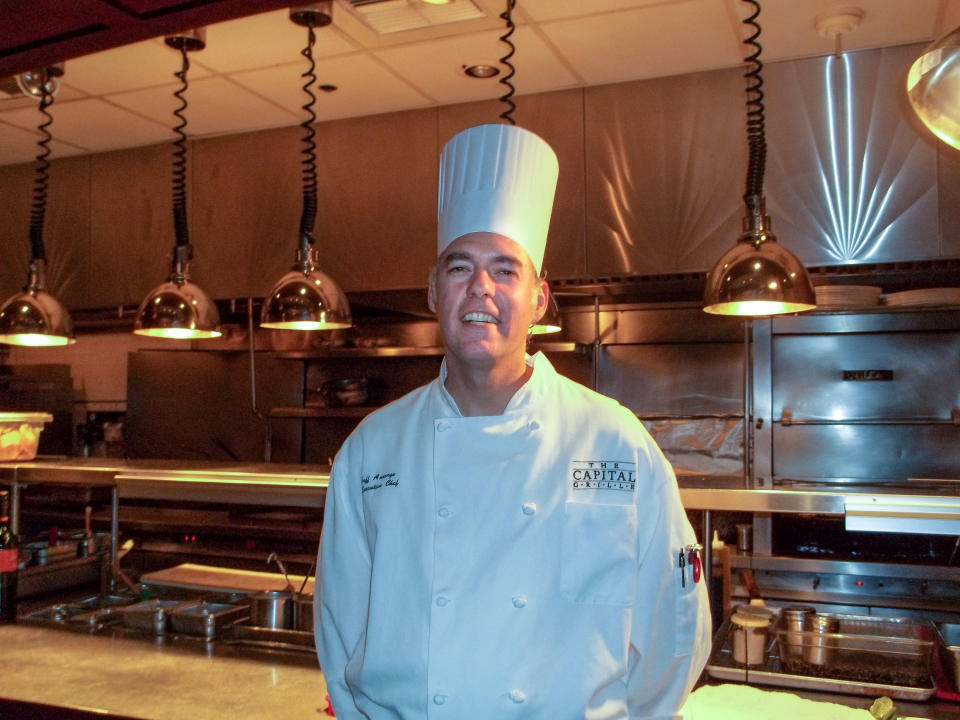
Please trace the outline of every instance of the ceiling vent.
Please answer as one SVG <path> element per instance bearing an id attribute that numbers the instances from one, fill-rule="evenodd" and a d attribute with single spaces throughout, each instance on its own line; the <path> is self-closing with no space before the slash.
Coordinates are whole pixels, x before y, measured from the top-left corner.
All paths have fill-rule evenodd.
<path id="1" fill-rule="evenodd" d="M 348 7 L 351 13 L 377 34 L 382 35 L 431 27 L 486 17 L 486 13 L 470 0 L 453 0 L 444 4 L 434 4 L 420 0 L 349 0 Z"/>

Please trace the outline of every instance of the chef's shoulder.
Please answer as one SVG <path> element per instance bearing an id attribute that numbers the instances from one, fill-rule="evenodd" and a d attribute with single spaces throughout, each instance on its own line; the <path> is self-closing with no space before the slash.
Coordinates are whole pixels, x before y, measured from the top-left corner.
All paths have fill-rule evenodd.
<path id="1" fill-rule="evenodd" d="M 645 439 L 649 437 L 634 412 L 624 406 L 617 400 L 595 391 L 571 379 L 558 375 L 559 400 L 562 404 L 562 411 L 570 417 L 579 417 L 582 421 L 599 427 L 603 427 Z"/>
<path id="2" fill-rule="evenodd" d="M 357 436 L 361 438 L 375 438 L 379 435 L 385 434 L 396 435 L 410 426 L 411 420 L 419 414 L 425 412 L 430 401 L 432 382 L 411 391 L 374 411 L 363 419 L 348 439 Z"/>

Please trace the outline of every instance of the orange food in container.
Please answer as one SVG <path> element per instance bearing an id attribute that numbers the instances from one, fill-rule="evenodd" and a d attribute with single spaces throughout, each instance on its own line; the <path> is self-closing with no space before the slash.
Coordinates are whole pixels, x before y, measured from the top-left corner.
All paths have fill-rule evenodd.
<path id="1" fill-rule="evenodd" d="M 0 462 L 4 462 L 35 459 L 36 455 L 39 439 L 44 424 L 53 420 L 52 414 L 37 412 L 0 412 Z"/>

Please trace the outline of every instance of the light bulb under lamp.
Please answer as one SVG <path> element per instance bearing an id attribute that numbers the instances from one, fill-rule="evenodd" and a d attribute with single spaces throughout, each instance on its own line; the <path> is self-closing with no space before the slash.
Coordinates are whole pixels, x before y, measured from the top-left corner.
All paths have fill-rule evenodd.
<path id="1" fill-rule="evenodd" d="M 907 78 L 907 91 L 910 102 L 919 118 L 940 140 L 960 150 L 960 26 L 926 49 L 911 66 Z"/>
<path id="2" fill-rule="evenodd" d="M 133 332 L 138 335 L 173 339 L 203 339 L 220 337 L 222 333 L 219 326 L 219 313 L 216 306 L 199 286 L 187 280 L 180 282 L 168 281 L 158 286 L 148 294 L 138 309 Z"/>
<path id="3" fill-rule="evenodd" d="M 704 310 L 712 314 L 742 316 L 767 316 L 801 312 L 814 309 L 816 305 L 815 295 L 812 284 L 801 262 L 780 244 L 769 230 L 769 219 L 762 215 L 745 218 L 746 230 L 737 243 L 718 260 L 708 275 L 704 295 Z"/>
<path id="4" fill-rule="evenodd" d="M 352 325 L 349 302 L 338 284 L 322 271 L 312 268 L 305 270 L 297 266 L 282 277 L 265 300 L 261 314 L 261 328 L 307 331 L 345 329 Z"/>
<path id="5" fill-rule="evenodd" d="M 69 345 L 75 342 L 72 318 L 67 310 L 55 297 L 45 290 L 44 261 L 35 258 L 30 265 L 27 287 L 21 292 L 7 300 L 0 308 L 0 343 L 22 346 L 36 347 Z"/>

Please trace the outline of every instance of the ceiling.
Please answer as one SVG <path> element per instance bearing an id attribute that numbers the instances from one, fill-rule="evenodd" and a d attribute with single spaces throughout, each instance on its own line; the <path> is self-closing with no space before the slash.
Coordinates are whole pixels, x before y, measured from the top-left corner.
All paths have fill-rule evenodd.
<path id="1" fill-rule="evenodd" d="M 198 137 L 293 125 L 303 121 L 301 78 L 306 62 L 299 54 L 306 42 L 306 30 L 290 22 L 285 7 L 249 15 L 251 9 L 275 8 L 282 3 L 259 0 L 88 0 L 66 3 L 47 0 L 0 3 L 0 27 L 17 29 L 17 43 L 5 41 L 0 66 L 9 73 L 29 62 L 67 59 L 61 87 L 52 106 L 53 157 L 63 157 L 171 141 L 179 58 L 161 36 L 196 21 L 207 22 L 206 48 L 190 55 L 187 135 Z M 515 12 L 515 84 L 518 95 L 738 66 L 742 62 L 744 30 L 740 21 L 750 7 L 739 0 L 518 0 Z M 481 17 L 380 35 L 365 24 L 351 0 L 334 0 L 333 24 L 318 30 L 315 51 L 319 82 L 337 86 L 334 92 L 320 93 L 315 109 L 319 121 L 494 98 L 504 93 L 496 78 L 480 80 L 464 76 L 462 66 L 479 63 L 496 64 L 506 48 L 500 41 L 504 0 L 472 0 Z M 960 0 L 767 0 L 760 17 L 764 62 L 823 55 L 834 51 L 834 41 L 818 35 L 814 19 L 839 7 L 857 6 L 864 14 L 859 28 L 841 39 L 844 51 L 931 41 L 960 24 Z M 34 99 L 0 92 L 0 166 L 33 160 L 41 117 Z M 47 4 L 50 10 L 102 5 L 107 21 L 90 11 L 51 22 L 40 9 Z M 422 10 L 422 0 L 387 0 L 378 10 Z M 78 29 L 72 37 L 63 27 L 91 28 L 98 22 L 103 26 L 84 40 Z M 453 0 L 460 13 L 471 0 Z M 116 13 L 118 6 L 138 12 Z"/>

